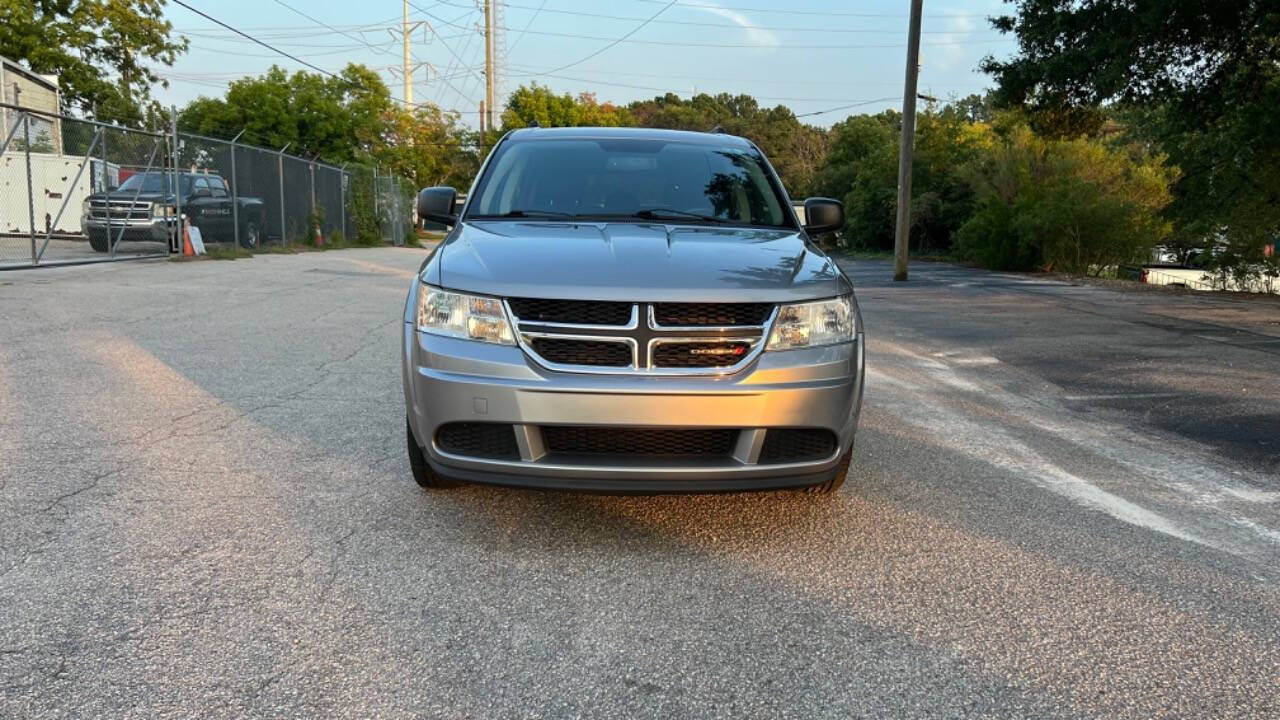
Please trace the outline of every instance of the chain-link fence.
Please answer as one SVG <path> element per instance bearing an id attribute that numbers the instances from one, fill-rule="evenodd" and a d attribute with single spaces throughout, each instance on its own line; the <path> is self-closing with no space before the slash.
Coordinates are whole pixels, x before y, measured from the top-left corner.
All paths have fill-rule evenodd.
<path id="1" fill-rule="evenodd" d="M 177 230 L 185 218 L 207 245 L 252 248 L 265 244 L 404 243 L 414 232 L 413 189 L 408 182 L 375 166 L 337 166 L 288 154 L 286 148 L 271 150 L 183 132 L 149 132 L 2 105 L 6 121 L 0 153 L 0 267 L 161 255 L 182 250 Z"/>

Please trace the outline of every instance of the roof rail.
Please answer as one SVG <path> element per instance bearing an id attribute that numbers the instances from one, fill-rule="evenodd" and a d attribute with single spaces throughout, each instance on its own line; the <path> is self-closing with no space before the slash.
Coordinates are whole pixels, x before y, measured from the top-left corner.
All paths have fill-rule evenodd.
<path id="1" fill-rule="evenodd" d="M 529 128 L 541 128 L 540 123 L 535 119 L 531 120 L 527 126 Z"/>
<path id="2" fill-rule="evenodd" d="M 707 132 L 714 134 L 727 134 L 727 131 L 720 125 L 716 125 Z"/>

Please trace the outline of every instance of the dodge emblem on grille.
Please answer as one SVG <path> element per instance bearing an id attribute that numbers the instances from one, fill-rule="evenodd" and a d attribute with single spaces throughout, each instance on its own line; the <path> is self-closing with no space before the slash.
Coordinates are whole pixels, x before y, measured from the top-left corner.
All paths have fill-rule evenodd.
<path id="1" fill-rule="evenodd" d="M 745 348 L 741 346 L 734 346 L 732 347 L 704 348 L 691 348 L 688 353 L 694 355 L 741 355 L 745 352 Z"/>

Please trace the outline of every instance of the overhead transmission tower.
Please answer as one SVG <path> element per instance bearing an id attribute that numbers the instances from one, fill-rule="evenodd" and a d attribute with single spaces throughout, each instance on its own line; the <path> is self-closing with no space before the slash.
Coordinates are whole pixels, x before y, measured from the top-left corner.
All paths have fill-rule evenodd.
<path id="1" fill-rule="evenodd" d="M 476 0 L 483 5 L 483 33 L 485 44 L 485 93 L 481 108 L 481 128 L 493 129 L 496 113 L 496 98 L 501 91 L 499 85 L 499 68 L 506 62 L 503 14 L 501 3 L 497 0 Z"/>
<path id="2" fill-rule="evenodd" d="M 398 73 L 395 68 L 390 69 L 393 75 L 401 74 L 403 82 L 402 95 L 406 108 L 411 111 L 414 107 L 413 94 L 413 75 L 418 69 L 426 67 L 426 63 L 414 63 L 411 53 L 411 35 L 418 28 L 425 25 L 425 21 L 417 21 L 411 22 L 409 18 L 409 0 L 403 0 L 403 21 L 400 38 L 396 38 L 396 32 L 390 28 L 386 28 L 394 39 L 400 39 L 403 45 L 403 64 Z"/>

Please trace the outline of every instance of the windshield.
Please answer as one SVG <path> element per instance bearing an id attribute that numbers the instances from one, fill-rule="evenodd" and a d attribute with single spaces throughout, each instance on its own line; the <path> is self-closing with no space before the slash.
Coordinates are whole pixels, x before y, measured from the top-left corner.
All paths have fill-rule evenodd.
<path id="1" fill-rule="evenodd" d="M 477 189 L 466 218 L 545 215 L 549 217 L 598 218 L 634 218 L 680 222 L 712 222 L 774 227 L 793 227 L 793 223 L 762 156 L 755 149 L 722 147 L 654 139 L 566 139 L 509 142 L 500 147 Z"/>
<path id="2" fill-rule="evenodd" d="M 159 173 L 144 173 L 131 175 L 119 187 L 120 191 L 160 192 L 172 193 L 173 181 L 172 175 Z M 190 184 L 190 178 L 186 176 L 181 176 L 181 195 L 189 194 Z"/>

